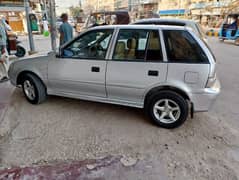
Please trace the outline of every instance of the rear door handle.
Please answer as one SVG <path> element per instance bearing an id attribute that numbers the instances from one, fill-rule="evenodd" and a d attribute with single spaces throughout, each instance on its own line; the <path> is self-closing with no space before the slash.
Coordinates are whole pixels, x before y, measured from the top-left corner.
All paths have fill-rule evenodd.
<path id="1" fill-rule="evenodd" d="M 94 65 L 91 69 L 92 72 L 100 72 L 100 67 L 94 67 Z"/>
<path id="2" fill-rule="evenodd" d="M 158 71 L 153 70 L 149 70 L 148 72 L 148 76 L 158 76 L 159 72 L 158 74 Z"/>

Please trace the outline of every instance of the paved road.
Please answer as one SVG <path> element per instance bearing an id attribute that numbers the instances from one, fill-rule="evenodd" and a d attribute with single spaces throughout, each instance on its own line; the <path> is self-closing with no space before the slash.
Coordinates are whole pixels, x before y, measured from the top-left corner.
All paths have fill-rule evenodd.
<path id="1" fill-rule="evenodd" d="M 239 174 L 238 170 L 239 164 L 239 131 L 238 113 L 239 101 L 238 95 L 239 83 L 239 74 L 238 47 L 228 43 L 220 43 L 212 37 L 209 42 L 218 59 L 218 75 L 221 80 L 222 86 L 222 92 L 215 105 L 209 113 L 198 113 L 193 120 L 189 118 L 183 126 L 177 129 L 171 130 L 166 130 L 153 126 L 140 110 L 131 108 L 105 104 L 89 102 L 57 97 L 49 97 L 47 102 L 37 106 L 33 106 L 26 102 L 20 90 L 15 90 L 10 101 L 10 105 L 0 126 L 0 165 L 3 167 L 24 165 L 29 166 L 33 164 L 42 165 L 48 164 L 54 162 L 62 162 L 74 160 L 94 159 L 111 155 L 116 158 L 121 156 L 126 157 L 137 163 L 127 168 L 129 174 L 123 177 L 131 177 L 130 179 L 171 179 L 181 180 L 188 179 L 206 180 L 210 179 L 221 180 L 235 180 L 239 179 Z M 109 166 L 107 171 L 101 171 L 101 168 L 92 169 L 91 173 L 95 174 L 95 178 L 109 179 L 109 177 L 115 177 L 112 179 L 119 179 L 120 175 L 125 174 L 121 166 Z M 114 171 L 114 176 L 106 173 Z M 44 40 L 42 44 L 48 44 Z M 141 172 L 150 172 L 150 177 L 148 173 Z"/>
<path id="2" fill-rule="evenodd" d="M 214 39 L 210 41 L 210 46 L 215 54 L 218 61 L 218 75 L 220 79 L 222 87 L 222 89 L 221 93 L 217 102 L 210 113 L 220 118 L 238 129 L 239 129 L 239 110 L 238 112 L 239 104 L 239 99 L 238 95 L 239 91 L 239 47 L 234 45 L 233 46 L 233 42 L 227 41 L 224 43 L 220 43 L 216 38 L 212 38 Z"/>

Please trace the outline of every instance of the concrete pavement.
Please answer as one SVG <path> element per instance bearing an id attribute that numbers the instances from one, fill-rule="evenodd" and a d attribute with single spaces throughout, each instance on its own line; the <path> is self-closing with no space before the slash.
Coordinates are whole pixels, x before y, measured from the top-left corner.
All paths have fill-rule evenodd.
<path id="1" fill-rule="evenodd" d="M 14 89 L 14 87 L 8 82 L 3 82 L 5 83 L 0 83 L 0 123 L 4 115 L 4 111 L 5 112 L 8 105 L 9 105 L 12 93 Z"/>
<path id="2" fill-rule="evenodd" d="M 0 83 L 0 123 L 6 109 L 8 104 L 9 104 L 11 95 L 15 88 L 8 82 L 3 82 L 5 83 Z M 42 35 L 34 35 L 34 37 L 35 47 L 38 52 L 46 52 L 51 50 L 51 44 L 50 37 L 45 37 Z M 27 52 L 28 52 L 30 49 L 28 41 L 28 36 L 20 36 L 19 35 L 18 40 L 20 40 L 23 46 L 24 47 L 25 47 Z M 17 59 L 16 57 L 12 55 L 10 58 L 10 61 L 16 61 Z M 28 53 L 26 55 L 25 57 L 29 56 Z"/>
<path id="3" fill-rule="evenodd" d="M 152 168 L 152 166 L 147 166 L 147 163 L 143 162 L 137 162 L 130 166 L 128 164 L 122 163 L 124 157 L 114 157 L 110 156 L 102 159 L 67 162 L 56 163 L 53 165 L 37 166 L 21 168 L 17 168 L 7 169 L 3 171 L 0 171 L 0 179 L 37 179 L 50 180 L 54 179 L 61 180 L 77 180 L 75 179 L 84 180 L 102 180 L 107 179 L 116 180 L 124 180 L 128 179 L 133 180 L 133 179 L 142 180 L 146 180 L 145 177 L 146 175 L 148 180 L 168 180 L 168 179 L 161 170 L 160 167 L 161 166 L 158 162 L 157 168 Z"/>

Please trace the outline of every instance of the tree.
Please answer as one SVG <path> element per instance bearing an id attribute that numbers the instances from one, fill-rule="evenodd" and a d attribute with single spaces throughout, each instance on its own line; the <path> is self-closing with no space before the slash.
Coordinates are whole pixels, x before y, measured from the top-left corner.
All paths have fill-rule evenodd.
<path id="1" fill-rule="evenodd" d="M 80 8 L 82 7 L 72 7 L 74 6 L 70 7 L 70 11 L 71 15 L 75 18 L 84 16 L 83 15 L 83 9 Z"/>

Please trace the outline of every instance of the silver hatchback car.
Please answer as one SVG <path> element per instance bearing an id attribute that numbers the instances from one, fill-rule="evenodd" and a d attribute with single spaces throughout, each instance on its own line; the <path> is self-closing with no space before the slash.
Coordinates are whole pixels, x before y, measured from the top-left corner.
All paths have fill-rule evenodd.
<path id="1" fill-rule="evenodd" d="M 207 46 L 190 28 L 174 26 L 142 25 L 120 25 L 116 26 L 105 26 L 93 28 L 81 34 L 70 42 L 62 46 L 58 53 L 51 52 L 47 55 L 37 56 L 17 61 L 11 64 L 9 71 L 9 76 L 12 84 L 16 86 L 21 86 L 28 101 L 33 104 L 37 104 L 42 102 L 46 99 L 47 95 L 56 95 L 87 100 L 130 106 L 144 109 L 149 117 L 158 125 L 165 128 L 174 128 L 179 126 L 187 119 L 189 112 L 202 111 L 207 111 L 216 98 L 220 91 L 220 84 L 216 76 L 216 64 L 214 56 Z"/>

